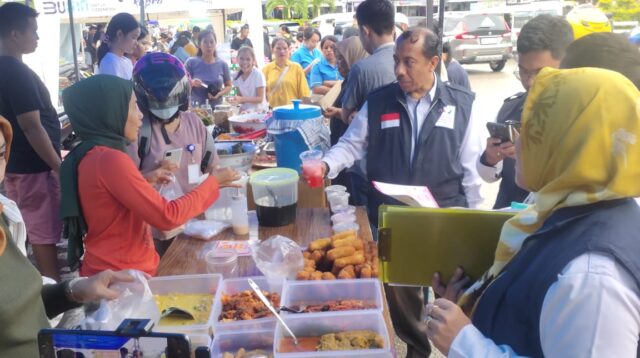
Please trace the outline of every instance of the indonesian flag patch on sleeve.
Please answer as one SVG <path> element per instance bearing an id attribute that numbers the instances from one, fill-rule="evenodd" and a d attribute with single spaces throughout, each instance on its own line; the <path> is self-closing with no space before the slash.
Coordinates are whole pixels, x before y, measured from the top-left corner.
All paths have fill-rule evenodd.
<path id="1" fill-rule="evenodd" d="M 389 113 L 381 115 L 380 119 L 381 125 L 381 129 L 385 129 L 399 127 L 400 125 L 400 113 L 396 112 L 397 113 Z"/>

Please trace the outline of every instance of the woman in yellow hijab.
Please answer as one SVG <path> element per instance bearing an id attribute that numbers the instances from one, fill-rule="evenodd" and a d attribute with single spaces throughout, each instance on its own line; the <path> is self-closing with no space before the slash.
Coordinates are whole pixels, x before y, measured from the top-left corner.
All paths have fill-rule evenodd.
<path id="1" fill-rule="evenodd" d="M 426 307 L 427 335 L 438 349 L 452 357 L 490 356 L 569 357 L 628 357 L 637 355 L 640 331 L 640 208 L 632 198 L 640 196 L 640 93 L 630 81 L 618 73 L 600 69 L 583 68 L 571 70 L 544 69 L 538 76 L 525 105 L 521 135 L 516 144 L 518 154 L 517 181 L 520 186 L 537 193 L 535 205 L 517 215 L 504 225 L 496 254 L 496 261 L 490 271 L 470 321 L 456 304 L 441 298 Z"/>

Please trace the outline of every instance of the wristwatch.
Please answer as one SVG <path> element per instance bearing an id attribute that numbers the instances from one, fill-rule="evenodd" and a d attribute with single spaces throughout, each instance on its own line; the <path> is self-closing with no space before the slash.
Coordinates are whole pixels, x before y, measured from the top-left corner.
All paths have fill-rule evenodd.
<path id="1" fill-rule="evenodd" d="M 75 283 L 84 278 L 80 277 L 76 277 L 64 283 L 64 289 L 65 295 L 68 300 L 72 302 L 80 303 L 80 300 L 76 298 L 76 297 L 73 290 Z"/>

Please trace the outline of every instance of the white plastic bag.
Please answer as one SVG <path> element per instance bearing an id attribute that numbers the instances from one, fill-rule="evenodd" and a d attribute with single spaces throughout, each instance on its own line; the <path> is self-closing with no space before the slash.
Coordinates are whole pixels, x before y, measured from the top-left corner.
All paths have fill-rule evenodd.
<path id="1" fill-rule="evenodd" d="M 177 181 L 176 177 L 172 173 L 170 182 L 166 184 L 162 184 L 159 189 L 159 194 L 169 201 L 175 200 L 183 196 L 184 194 L 181 187 Z M 157 239 L 162 240 L 168 240 L 173 238 L 179 235 L 184 231 L 185 225 L 181 225 L 177 227 L 168 231 L 163 231 L 152 227 L 152 236 Z"/>
<path id="2" fill-rule="evenodd" d="M 108 301 L 104 299 L 100 301 L 100 305 L 97 311 L 93 312 L 85 318 L 81 324 L 81 328 L 87 330 L 106 330 L 113 331 L 121 324 L 124 319 L 136 318 L 137 319 L 151 319 L 156 325 L 160 319 L 160 313 L 146 279 L 142 272 L 135 270 L 129 270 L 128 273 L 133 276 L 135 280 L 131 282 L 113 284 L 111 288 L 120 292 L 120 297 L 114 300 Z"/>
<path id="3" fill-rule="evenodd" d="M 250 241 L 251 253 L 258 269 L 267 277 L 271 279 L 283 279 L 281 278 L 295 279 L 297 272 L 302 270 L 304 266 L 304 261 L 301 247 L 295 242 L 284 236 L 277 235 L 261 242 L 256 240 Z"/>
<path id="4" fill-rule="evenodd" d="M 184 234 L 188 236 L 200 239 L 207 240 L 211 239 L 218 234 L 231 227 L 231 223 L 212 220 L 194 220 L 196 219 L 188 221 L 184 229 Z"/>

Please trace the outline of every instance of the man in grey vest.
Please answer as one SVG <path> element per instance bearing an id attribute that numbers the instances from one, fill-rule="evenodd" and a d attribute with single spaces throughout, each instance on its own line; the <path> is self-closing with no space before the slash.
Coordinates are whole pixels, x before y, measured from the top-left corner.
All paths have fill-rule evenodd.
<path id="1" fill-rule="evenodd" d="M 359 26 L 359 34 L 363 47 L 371 55 L 357 62 L 351 67 L 342 100 L 342 118 L 347 124 L 353 118 L 353 114 L 361 109 L 366 100 L 369 93 L 380 87 L 395 81 L 393 56 L 394 50 L 394 6 L 389 0 L 366 0 L 357 7 L 355 15 Z M 367 198 L 372 188 L 370 182 L 366 180 L 366 168 L 363 163 L 359 162 L 351 169 L 351 202 L 357 205 L 367 205 Z"/>
<path id="2" fill-rule="evenodd" d="M 481 179 L 476 171 L 476 163 L 483 149 L 484 122 L 474 115 L 473 105 L 474 95 L 466 89 L 442 82 L 434 71 L 440 60 L 438 53 L 438 37 L 430 30 L 423 28 L 407 29 L 397 40 L 395 52 L 395 74 L 398 81 L 382 87 L 370 93 L 345 134 L 340 140 L 324 157 L 325 172 L 332 179 L 356 160 L 366 157 L 366 164 L 369 180 L 396 184 L 428 186 L 440 207 L 477 207 L 482 201 L 480 194 Z M 421 288 L 386 288 L 396 332 L 408 345 L 408 357 L 428 357 L 431 348 L 425 337 L 426 328 L 421 319 L 423 308 L 423 297 Z M 377 192 L 370 192 L 369 197 L 369 219 L 377 224 L 377 211 L 380 204 L 398 204 L 400 203 Z"/>

